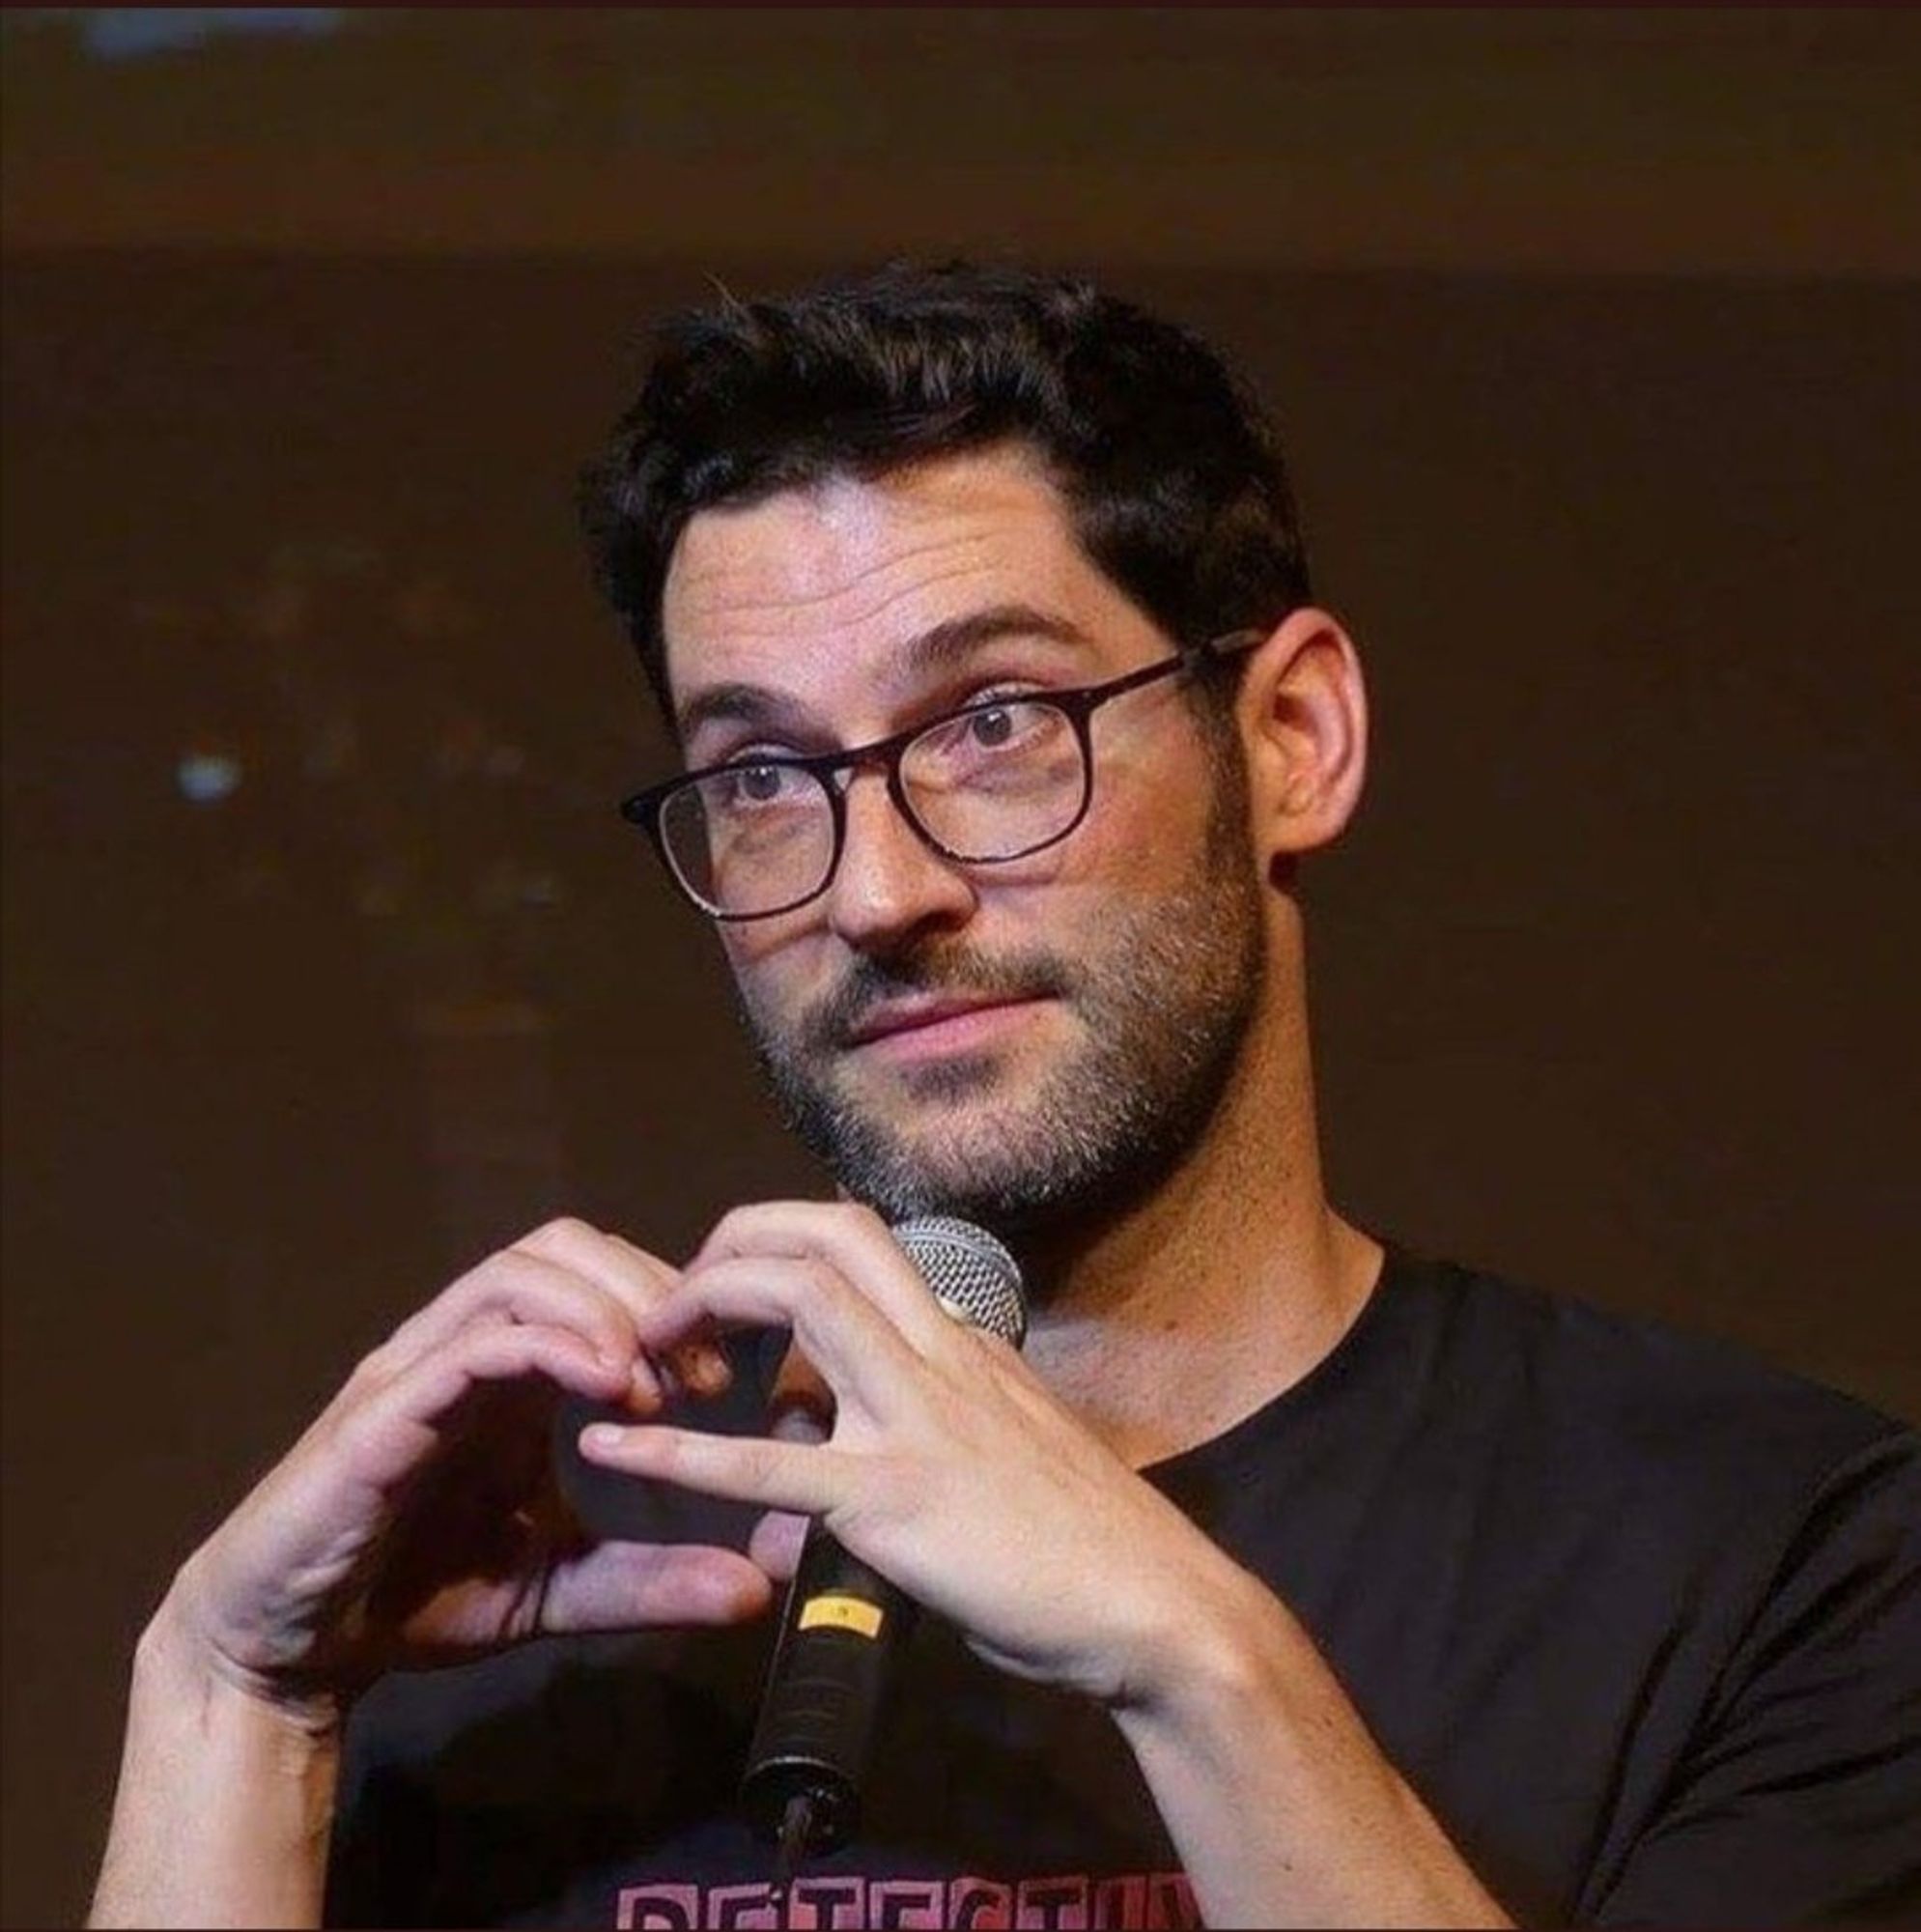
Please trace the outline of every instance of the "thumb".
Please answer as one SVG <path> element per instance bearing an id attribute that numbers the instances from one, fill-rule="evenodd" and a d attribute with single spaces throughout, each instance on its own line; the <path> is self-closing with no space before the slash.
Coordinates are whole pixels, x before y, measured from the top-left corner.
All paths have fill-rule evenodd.
<path id="1" fill-rule="evenodd" d="M 702 1545 L 660 1545 L 608 1541 L 556 1563 L 550 1576 L 537 1621 L 541 1634 L 626 1631 L 665 1626 L 723 1626 L 750 1621 L 765 1613 L 773 1601 L 773 1586 L 765 1569 L 733 1549 Z"/>

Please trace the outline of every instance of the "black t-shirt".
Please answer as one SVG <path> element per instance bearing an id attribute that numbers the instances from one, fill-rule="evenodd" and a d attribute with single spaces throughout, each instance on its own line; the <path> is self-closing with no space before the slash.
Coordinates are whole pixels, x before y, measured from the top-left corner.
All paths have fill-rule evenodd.
<path id="1" fill-rule="evenodd" d="M 1312 1633 L 1377 1740 L 1495 1896 L 1528 1922 L 1771 1923 L 1921 1913 L 1921 1440 L 1882 1415 L 1722 1348 L 1392 1250 L 1379 1287 L 1345 1338 L 1307 1378 L 1220 1436 L 1144 1474 L 1276 1592 Z M 352 1731 L 327 1907 L 334 1922 L 771 1927 L 772 1853 L 737 1821 L 732 1801 L 764 1673 L 772 1624 L 749 1631 L 550 1641 L 451 1672 L 387 1679 L 363 1700 Z M 926 1618 L 901 1669 L 856 1843 L 803 1871 L 785 1923 L 829 1925 L 1171 1926 L 1197 1923 L 1193 1896 L 1134 1762 L 1108 1715 L 1086 1700 L 1002 1677 Z"/>

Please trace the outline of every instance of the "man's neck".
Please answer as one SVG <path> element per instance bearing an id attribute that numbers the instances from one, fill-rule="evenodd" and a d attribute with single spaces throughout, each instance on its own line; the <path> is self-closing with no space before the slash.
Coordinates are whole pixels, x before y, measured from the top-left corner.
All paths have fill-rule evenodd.
<path id="1" fill-rule="evenodd" d="M 1025 1355 L 1055 1393 L 1134 1467 L 1145 1466 L 1211 1438 L 1298 1381 L 1326 1356 L 1351 1324 L 1379 1278 L 1380 1245 L 1335 1215 L 1323 1195 L 1305 1027 L 1283 1023 L 1278 1037 L 1255 1038 L 1203 1143 L 1163 1185 L 1125 1215 L 1032 1258 L 1038 1295 Z"/>

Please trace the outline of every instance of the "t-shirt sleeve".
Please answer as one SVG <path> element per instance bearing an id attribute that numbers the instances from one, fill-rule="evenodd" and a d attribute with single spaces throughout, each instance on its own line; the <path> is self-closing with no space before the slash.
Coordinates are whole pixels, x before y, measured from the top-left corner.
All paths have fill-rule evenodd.
<path id="1" fill-rule="evenodd" d="M 1912 1922 L 1921 1911 L 1921 1438 L 1901 1431 L 1851 1457 L 1823 1482 L 1792 1536 L 1653 1821 L 1610 1872 L 1601 1873 L 1580 1918 L 1596 1924 Z"/>

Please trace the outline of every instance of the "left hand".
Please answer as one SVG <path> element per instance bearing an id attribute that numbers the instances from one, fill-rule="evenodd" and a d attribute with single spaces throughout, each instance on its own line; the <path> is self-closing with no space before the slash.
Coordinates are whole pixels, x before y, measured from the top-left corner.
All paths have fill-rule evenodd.
<path id="1" fill-rule="evenodd" d="M 668 1295 L 636 1319 L 642 1349 L 658 1354 L 707 1322 L 787 1327 L 836 1399 L 833 1433 L 820 1444 L 717 1435 L 666 1426 L 598 1424 L 582 1432 L 582 1455 L 609 1468 L 817 1519 L 848 1548 L 961 1631 L 980 1656 L 1018 1676 L 1076 1689 L 1119 1707 L 1153 1701 L 1181 1643 L 1201 1627 L 1210 1590 L 1224 1607 L 1240 1600 L 1253 1580 L 1057 1401 L 1008 1344 L 948 1317 L 879 1216 L 858 1206 L 798 1202 L 739 1208 L 720 1222 Z"/>

